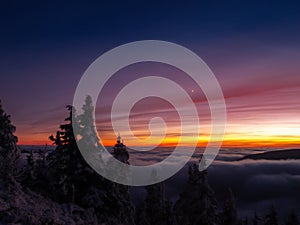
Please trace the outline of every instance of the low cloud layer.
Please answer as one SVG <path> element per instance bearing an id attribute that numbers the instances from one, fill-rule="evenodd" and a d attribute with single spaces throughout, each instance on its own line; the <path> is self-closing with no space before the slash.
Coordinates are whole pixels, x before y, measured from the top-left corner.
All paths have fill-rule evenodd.
<path id="1" fill-rule="evenodd" d="M 299 193 L 300 187 L 300 160 L 280 160 L 276 161 L 270 160 L 247 160 L 237 161 L 236 159 L 240 158 L 244 155 L 250 153 L 250 151 L 239 151 L 227 149 L 226 151 L 221 151 L 212 165 L 208 168 L 209 181 L 215 192 L 221 208 L 223 203 L 228 198 L 228 188 L 232 189 L 237 201 L 239 216 L 252 218 L 255 210 L 262 216 L 267 212 L 273 204 L 277 210 L 282 221 L 292 209 L 300 209 L 300 197 Z M 184 189 L 188 176 L 186 165 L 183 169 L 174 176 L 166 181 L 166 195 L 175 202 L 178 196 Z M 157 149 L 156 154 L 152 153 L 150 159 L 152 163 L 159 159 L 166 158 L 166 151 L 158 151 Z M 142 188 L 136 188 L 135 191 L 139 200 L 143 197 L 143 192 Z M 138 153 L 139 157 L 134 160 L 148 161 Z M 198 154 L 191 161 L 197 161 Z M 261 152 L 260 149 L 254 152 Z"/>

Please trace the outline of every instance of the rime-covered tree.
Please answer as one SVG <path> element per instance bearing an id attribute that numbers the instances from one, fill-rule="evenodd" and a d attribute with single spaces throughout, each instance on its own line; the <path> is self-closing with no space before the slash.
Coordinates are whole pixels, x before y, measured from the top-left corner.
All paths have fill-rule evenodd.
<path id="1" fill-rule="evenodd" d="M 274 206 L 272 205 L 269 212 L 265 215 L 264 221 L 264 225 L 278 225 L 277 211 L 276 210 Z"/>
<path id="2" fill-rule="evenodd" d="M 2 107 L 1 100 L 0 101 L 0 162 L 1 160 L 0 169 L 0 173 L 1 173 L 0 177 L 7 180 L 14 181 L 17 171 L 17 167 L 16 163 L 20 156 L 20 150 L 17 145 L 18 138 L 14 135 L 15 130 L 16 132 L 16 128 L 15 126 L 11 124 L 10 116 L 5 113 Z"/>
<path id="3" fill-rule="evenodd" d="M 66 123 L 59 126 L 61 130 L 57 131 L 55 138 L 52 134 L 49 138 L 57 146 L 54 152 L 48 156 L 49 164 L 51 168 L 52 176 L 54 180 L 53 193 L 56 200 L 64 202 L 69 202 L 74 201 L 76 188 L 75 185 L 76 174 L 82 167 L 84 162 L 77 147 L 76 141 L 74 136 L 72 124 L 72 113 L 74 109 L 72 106 L 68 105 L 67 108 L 69 112 L 69 116 L 65 119 Z"/>
<path id="4" fill-rule="evenodd" d="M 81 140 L 80 141 L 84 143 L 87 146 L 91 148 L 92 147 L 96 147 L 100 146 L 100 144 L 95 125 L 94 124 L 94 117 L 93 112 L 94 114 L 94 108 L 91 96 L 88 95 L 85 100 L 85 102 L 83 106 L 82 107 L 83 113 L 77 117 L 79 127 L 78 131 L 81 136 Z"/>
<path id="5" fill-rule="evenodd" d="M 184 192 L 180 196 L 179 200 L 175 203 L 175 210 L 177 221 L 179 225 L 213 225 L 218 224 L 218 217 L 216 213 L 217 204 L 214 192 L 211 188 L 208 183 L 206 170 L 199 172 L 199 165 L 194 164 L 189 167 L 189 179 L 188 184 Z"/>
<path id="6" fill-rule="evenodd" d="M 69 116 L 65 119 L 66 123 L 60 126 L 60 130 L 56 134 L 56 136 L 51 135 L 50 138 L 57 146 L 54 152 L 47 159 L 51 171 L 50 175 L 54 185 L 52 185 L 51 191 L 55 195 L 51 197 L 60 202 L 71 202 L 85 208 L 93 208 L 97 216 L 98 222 L 105 224 L 134 224 L 134 212 L 132 204 L 129 197 L 129 192 L 122 189 L 117 185 L 105 179 L 95 172 L 85 161 L 77 145 L 73 129 L 74 124 L 82 137 L 79 141 L 85 141 L 84 145 L 90 147 L 88 150 L 96 151 L 96 145 L 91 145 L 89 138 L 94 138 L 96 134 L 91 133 L 89 128 L 91 124 L 89 120 L 85 116 L 79 115 L 77 116 L 72 106 L 66 106 L 69 111 Z M 92 103 L 87 99 L 83 110 L 83 114 L 88 115 L 91 111 Z"/>
<path id="7" fill-rule="evenodd" d="M 104 170 L 103 166 L 104 164 L 101 157 L 101 152 L 103 151 L 103 147 L 100 142 L 95 125 L 94 118 L 94 108 L 92 98 L 88 95 L 86 98 L 84 103 L 82 107 L 82 113 L 77 116 L 75 112 L 73 115 L 73 119 L 77 122 L 72 124 L 77 127 L 73 129 L 77 132 L 76 133 L 77 142 L 82 152 L 87 152 L 90 154 L 85 154 L 85 157 L 88 157 L 89 163 L 95 168 L 96 166 L 98 170 Z"/>

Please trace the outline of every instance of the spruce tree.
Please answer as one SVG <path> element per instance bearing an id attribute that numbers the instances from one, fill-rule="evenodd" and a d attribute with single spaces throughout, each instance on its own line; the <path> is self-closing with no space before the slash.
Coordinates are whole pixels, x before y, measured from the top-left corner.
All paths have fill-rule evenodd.
<path id="1" fill-rule="evenodd" d="M 179 199 L 176 203 L 174 208 L 175 210 L 177 221 L 179 225 L 214 225 L 219 223 L 217 213 L 216 215 L 217 203 L 214 192 L 209 185 L 207 179 L 207 172 L 206 170 L 199 172 L 199 165 L 194 164 L 189 167 L 189 179 L 188 184 L 184 192 L 181 194 Z"/>
<path id="2" fill-rule="evenodd" d="M 74 135 L 72 122 L 73 122 L 72 114 L 74 109 L 71 105 L 65 106 L 69 112 L 69 116 L 65 119 L 66 123 L 61 125 L 59 131 L 57 131 L 56 136 L 51 135 L 49 139 L 53 141 L 56 146 L 57 146 L 54 152 L 48 156 L 49 165 L 51 168 L 52 176 L 55 182 L 53 188 L 54 197 L 57 201 L 66 202 L 74 202 L 77 194 L 81 195 L 80 191 L 84 183 L 88 177 L 84 175 L 84 170 L 87 165 L 86 164 L 77 146 L 76 140 Z"/>
<path id="3" fill-rule="evenodd" d="M 259 224 L 261 220 L 261 219 L 258 215 L 256 209 L 254 212 L 253 225 L 259 225 Z"/>
<path id="4" fill-rule="evenodd" d="M 236 203 L 235 198 L 233 194 L 231 189 L 229 189 L 229 198 L 225 203 L 223 209 L 223 211 L 221 215 L 221 223 L 224 225 L 236 225 L 237 223 L 237 216 Z"/>
<path id="5" fill-rule="evenodd" d="M 59 131 L 57 131 L 56 136 L 52 135 L 49 137 L 57 147 L 54 152 L 47 157 L 47 162 L 50 168 L 50 179 L 53 184 L 50 191 L 55 194 L 51 197 L 58 201 L 63 203 L 70 202 L 74 203 L 84 208 L 93 208 L 100 224 L 130 224 L 134 225 L 134 212 L 132 203 L 129 196 L 128 188 L 121 188 L 121 185 L 106 180 L 98 174 L 87 164 L 78 148 L 73 129 L 74 124 L 78 130 L 81 137 L 78 141 L 90 150 L 100 155 L 100 151 L 97 146 L 98 139 L 94 139 L 96 134 L 95 130 L 92 126 L 92 121 L 88 117 L 91 113 L 93 109 L 92 103 L 88 97 L 83 108 L 83 114 L 76 115 L 74 107 L 68 105 L 69 116 L 65 119 L 66 123 L 61 125 Z"/>
<path id="6" fill-rule="evenodd" d="M 243 220 L 242 221 L 242 225 L 248 225 L 249 224 L 248 219 L 248 217 L 247 217 Z"/>
<path id="7" fill-rule="evenodd" d="M 26 157 L 26 166 L 25 166 L 21 182 L 27 186 L 32 186 L 32 181 L 35 180 L 35 164 L 34 157 L 32 149 L 29 154 Z"/>
<path id="8" fill-rule="evenodd" d="M 50 177 L 48 176 L 49 171 L 50 171 L 46 162 L 46 156 L 47 152 L 46 148 L 43 150 L 39 150 L 38 154 L 34 157 L 33 152 L 34 151 L 30 151 L 29 155 L 27 155 L 27 162 L 24 168 L 23 167 L 23 172 L 22 176 L 20 180 L 21 184 L 34 191 L 47 197 L 52 190 L 48 189 L 50 188 L 53 181 L 53 179 L 49 179 Z"/>
<path id="9" fill-rule="evenodd" d="M 97 148 L 96 147 L 100 146 L 100 144 L 95 125 L 94 124 L 94 115 L 93 117 L 94 112 L 94 108 L 91 96 L 88 95 L 85 100 L 85 102 L 83 106 L 82 107 L 83 112 L 82 114 L 77 116 L 78 123 L 79 127 L 78 131 L 81 136 L 81 140 L 80 140 L 84 145 L 89 147 L 89 148 L 93 147 Z"/>
<path id="10" fill-rule="evenodd" d="M 0 169 L 0 173 L 1 173 L 0 177 L 3 179 L 11 181 L 15 181 L 15 177 L 17 174 L 17 161 L 19 158 L 21 153 L 20 150 L 17 145 L 18 138 L 14 135 L 16 128 L 15 126 L 11 124 L 10 116 L 5 113 L 2 107 L 1 100 L 0 101 L 0 162 L 1 160 Z"/>
<path id="11" fill-rule="evenodd" d="M 248 217 L 247 216 L 244 218 L 240 219 L 237 223 L 239 225 L 249 225 Z"/>
<path id="12" fill-rule="evenodd" d="M 265 216 L 264 224 L 267 225 L 278 225 L 277 211 L 276 210 L 274 206 L 272 205 L 270 209 L 269 214 L 268 212 Z"/>
<path id="13" fill-rule="evenodd" d="M 286 225 L 300 225 L 297 214 L 296 214 L 294 210 L 288 215 L 288 216 L 287 220 Z"/>
<path id="14" fill-rule="evenodd" d="M 138 213 L 140 214 L 138 218 L 138 224 L 141 225 L 150 225 L 154 224 L 159 225 L 175 225 L 176 223 L 175 215 L 174 214 L 172 204 L 170 201 L 165 198 L 165 187 L 163 182 L 151 185 L 145 187 L 147 192 L 146 198 L 141 208 Z"/>

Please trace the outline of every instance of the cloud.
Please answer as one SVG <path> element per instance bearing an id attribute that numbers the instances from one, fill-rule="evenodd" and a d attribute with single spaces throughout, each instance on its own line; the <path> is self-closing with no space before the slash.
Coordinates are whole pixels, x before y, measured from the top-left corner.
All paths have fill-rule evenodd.
<path id="1" fill-rule="evenodd" d="M 300 197 L 299 193 L 300 187 L 300 160 L 283 160 L 279 161 L 263 160 L 250 160 L 236 161 L 236 159 L 252 152 L 262 152 L 260 149 L 253 150 L 232 149 L 222 150 L 208 170 L 208 174 L 209 182 L 215 191 L 219 203 L 221 208 L 223 203 L 228 197 L 228 188 L 231 188 L 237 200 L 237 205 L 240 216 L 248 216 L 248 218 L 252 218 L 255 209 L 260 215 L 264 215 L 272 204 L 277 208 L 281 219 L 284 219 L 291 210 L 300 208 Z M 175 202 L 180 193 L 184 190 L 188 176 L 187 165 L 176 174 L 165 182 L 166 186 L 166 196 Z M 143 156 L 137 152 L 138 157 L 136 159 L 139 161 L 145 161 L 148 165 L 147 160 L 152 163 L 156 160 L 160 161 L 168 155 L 170 151 L 161 151 L 157 150 L 147 155 Z M 191 161 L 196 162 L 199 158 L 199 151 L 203 151 L 199 148 Z M 131 155 L 131 159 L 134 160 L 135 156 Z M 147 158 L 150 154 L 152 157 Z"/>

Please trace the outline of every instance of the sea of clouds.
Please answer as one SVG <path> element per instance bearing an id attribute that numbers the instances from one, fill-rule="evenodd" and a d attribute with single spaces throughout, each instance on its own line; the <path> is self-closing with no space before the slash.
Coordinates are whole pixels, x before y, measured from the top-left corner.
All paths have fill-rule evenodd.
<path id="1" fill-rule="evenodd" d="M 228 189 L 230 188 L 236 197 L 238 212 L 240 217 L 246 217 L 252 219 L 255 209 L 260 216 L 264 216 L 273 204 L 277 210 L 282 221 L 292 209 L 299 213 L 300 205 L 300 160 L 239 160 L 245 155 L 264 152 L 268 149 L 247 149 L 229 148 L 221 150 L 212 164 L 208 167 L 208 176 L 209 182 L 215 192 L 221 208 L 225 200 L 229 197 L 229 193 Z M 166 196 L 170 199 L 175 202 L 179 195 L 184 189 L 188 178 L 187 165 L 172 177 L 165 181 L 166 189 Z M 173 149 L 169 148 L 161 148 L 148 152 L 131 152 L 131 163 L 137 165 L 151 164 L 162 160 L 171 154 Z M 134 198 L 138 204 L 144 198 L 145 192 L 143 188 L 133 188 Z M 197 162 L 204 149 L 197 149 L 189 164 Z"/>

